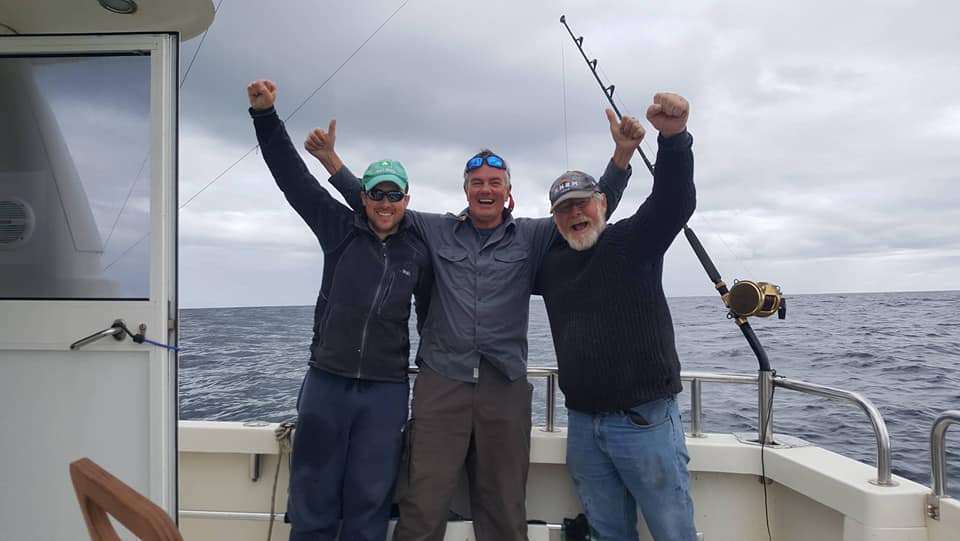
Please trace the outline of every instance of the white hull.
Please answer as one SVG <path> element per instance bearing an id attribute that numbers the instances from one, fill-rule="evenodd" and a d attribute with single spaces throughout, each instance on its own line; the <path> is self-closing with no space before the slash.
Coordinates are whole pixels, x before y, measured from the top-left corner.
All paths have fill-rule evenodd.
<path id="1" fill-rule="evenodd" d="M 926 517 L 928 487 L 895 476 L 896 486 L 884 487 L 870 483 L 878 476 L 876 468 L 817 447 L 810 446 L 785 449 L 764 449 L 765 476 L 772 481 L 767 485 L 767 504 L 772 535 L 778 541 L 944 541 L 960 539 L 960 500 L 942 499 L 940 521 Z M 248 427 L 240 423 L 181 421 L 179 429 L 180 485 L 180 526 L 186 540 L 265 540 L 279 446 L 274 437 L 275 425 Z M 740 442 L 731 434 L 710 434 L 702 438 L 688 438 L 696 525 L 705 540 L 767 540 L 760 446 Z M 561 540 L 558 524 L 581 511 L 565 466 L 565 431 L 549 433 L 537 428 L 533 429 L 527 505 L 529 519 L 545 521 L 547 526 L 531 525 L 530 539 Z M 282 516 L 286 504 L 287 462 L 285 457 L 278 478 L 275 511 Z M 473 539 L 470 523 L 451 523 L 445 539 L 461 541 Z M 470 515 L 465 489 L 453 506 L 462 515 Z M 287 539 L 288 527 L 279 520 L 273 526 L 273 539 Z M 250 480 L 255 455 L 262 456 L 259 481 Z M 650 539 L 642 528 L 641 539 Z"/>

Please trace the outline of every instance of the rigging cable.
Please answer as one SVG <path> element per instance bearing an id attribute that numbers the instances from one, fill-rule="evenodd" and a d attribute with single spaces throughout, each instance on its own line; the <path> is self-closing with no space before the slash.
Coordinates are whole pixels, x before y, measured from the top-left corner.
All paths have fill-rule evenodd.
<path id="1" fill-rule="evenodd" d="M 561 59 L 562 102 L 563 114 L 563 124 L 565 161 L 566 165 L 565 169 L 570 170 L 569 161 L 569 152 L 567 106 L 566 79 L 565 66 L 564 40 L 561 35 L 560 43 Z"/>
<path id="2" fill-rule="evenodd" d="M 184 84 L 197 57 L 204 43 L 204 41 L 209 31 L 209 26 L 208 29 L 204 31 L 203 35 L 190 61 L 179 86 L 182 90 Z M 216 20 L 216 14 L 220 12 L 220 7 L 224 0 L 220 0 L 214 10 L 214 20 Z"/>
<path id="3" fill-rule="evenodd" d="M 717 238 L 731 256 L 743 267 L 747 274 L 753 274 L 748 265 L 740 258 L 736 254 L 722 236 L 716 233 L 710 233 L 713 237 Z M 608 97 L 612 100 L 615 100 L 626 113 L 630 115 L 630 108 L 623 98 L 618 93 Z M 715 231 L 718 229 L 701 213 L 695 213 L 694 217 L 701 220 L 706 223 L 711 230 Z M 652 155 L 657 155 L 652 146 L 649 138 L 646 138 L 641 142 Z M 611 80 L 597 61 L 593 66 L 605 80 Z M 641 115 L 632 115 L 638 118 L 645 117 L 645 114 Z"/>
<path id="4" fill-rule="evenodd" d="M 629 115 L 633 116 L 638 119 L 646 118 L 645 111 L 639 115 L 631 114 L 631 109 L 621 96 L 617 94 L 612 97 L 612 99 L 619 102 L 622 109 Z M 653 148 L 648 138 L 644 138 L 641 144 L 643 144 L 651 154 L 655 156 L 657 152 Z M 596 67 L 605 80 L 612 80 L 605 72 L 601 66 L 598 63 Z"/>
<path id="5" fill-rule="evenodd" d="M 104 254 L 115 231 L 121 217 L 128 204 L 134 190 L 140 180 L 140 176 L 149 158 L 150 154 L 148 150 L 133 180 L 123 203 L 103 244 Z M 199 43 L 179 84 L 179 88 L 182 90 L 192 67 L 197 58 L 209 31 L 209 27 L 204 31 Z M 214 21 L 216 18 L 216 14 L 219 13 L 223 0 L 219 0 L 214 10 Z M 103 269 L 105 272 L 112 264 L 112 263 Z"/>
<path id="6" fill-rule="evenodd" d="M 379 31 L 397 15 L 402 8 L 406 6 L 409 0 L 404 0 L 399 7 L 380 24 L 342 63 L 287 116 L 282 121 L 287 122 L 335 76 Z M 257 149 L 260 145 L 255 145 L 231 164 L 178 207 L 181 211 L 190 203 Z M 113 261 L 104 268 L 105 271 L 115 264 L 136 246 L 149 237 L 148 233 L 123 252 Z"/>
<path id="7" fill-rule="evenodd" d="M 714 232 L 719 229 L 710 222 L 701 211 L 693 214 L 694 218 L 704 222 L 708 227 L 711 232 L 710 235 L 720 241 L 726 250 L 743 269 L 747 275 L 752 275 L 753 273 L 749 265 L 736 254 L 720 234 Z M 623 110 L 630 115 L 630 108 L 623 98 L 618 93 L 611 98 L 618 102 Z M 652 148 L 651 143 L 649 138 L 645 138 L 642 143 L 652 155 L 656 156 L 656 151 Z M 612 80 L 598 63 L 595 67 L 605 80 Z M 636 118 L 646 117 L 644 113 L 642 116 L 632 115 Z"/>
<path id="8" fill-rule="evenodd" d="M 609 104 L 619 119 L 622 115 L 617 103 L 618 102 L 627 110 L 626 105 L 619 95 L 615 95 L 615 85 L 606 86 L 600 76 L 608 80 L 610 79 L 599 65 L 597 59 L 589 60 L 583 47 L 583 36 L 575 37 L 572 30 L 566 22 L 565 16 L 561 16 L 560 21 L 565 27 L 573 40 L 596 81 L 600 86 Z M 656 155 L 651 146 L 649 140 L 645 138 L 636 149 L 650 173 L 654 174 L 654 166 L 647 157 L 640 145 L 645 145 L 652 155 Z M 747 266 L 733 251 L 723 238 L 714 233 L 713 235 L 717 237 L 734 259 L 749 272 Z M 701 261 L 709 257 L 700 245 L 698 250 L 695 246 L 694 250 Z M 683 231 L 693 245 L 691 238 L 695 236 L 694 232 L 684 224 Z M 712 229 L 712 224 L 698 212 L 693 215 L 702 218 Z M 720 274 L 714 272 L 718 279 Z M 696 240 L 697 246 L 700 240 Z"/>
<path id="9" fill-rule="evenodd" d="M 119 222 L 122 215 L 130 199 L 135 188 L 139 184 L 140 176 L 149 158 L 149 150 L 142 161 L 133 181 L 130 186 L 125 199 L 119 211 L 103 244 L 102 252 L 106 254 L 106 250 Z"/>
<path id="10" fill-rule="evenodd" d="M 400 6 L 388 17 L 384 21 L 367 39 L 363 41 L 359 47 L 352 53 L 348 57 L 336 70 L 299 105 L 284 119 L 285 123 L 288 120 L 297 112 L 342 69 L 384 26 L 410 1 L 404 0 Z"/>
<path id="11" fill-rule="evenodd" d="M 404 0 L 402 4 L 369 36 L 316 88 L 288 115 L 283 120 L 285 124 L 288 121 L 311 99 L 357 54 L 410 0 Z M 179 207 L 181 210 L 221 178 L 228 172 L 259 147 L 259 145 L 255 145 L 189 198 Z"/>

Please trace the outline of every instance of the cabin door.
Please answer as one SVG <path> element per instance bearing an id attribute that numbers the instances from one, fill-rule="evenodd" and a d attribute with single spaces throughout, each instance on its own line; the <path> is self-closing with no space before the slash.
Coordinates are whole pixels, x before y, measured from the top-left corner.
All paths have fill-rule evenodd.
<path id="1" fill-rule="evenodd" d="M 177 89 L 177 36 L 172 34 L 0 36 L 0 403 L 0 540 L 82 540 L 88 536 L 68 474 L 68 463 L 87 456 L 176 516 L 177 426 L 176 345 Z M 147 340 L 133 341 L 121 324 L 132 333 Z"/>

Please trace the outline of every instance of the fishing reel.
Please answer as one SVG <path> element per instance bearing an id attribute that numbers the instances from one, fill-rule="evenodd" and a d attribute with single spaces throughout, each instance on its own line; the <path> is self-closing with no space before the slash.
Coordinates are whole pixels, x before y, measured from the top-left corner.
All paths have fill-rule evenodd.
<path id="1" fill-rule="evenodd" d="M 779 319 L 786 319 L 786 300 L 783 296 L 779 286 L 766 282 L 740 281 L 735 280 L 734 284 L 723 297 L 724 303 L 729 308 L 728 318 L 745 318 L 749 316 L 768 317 L 776 313 Z"/>

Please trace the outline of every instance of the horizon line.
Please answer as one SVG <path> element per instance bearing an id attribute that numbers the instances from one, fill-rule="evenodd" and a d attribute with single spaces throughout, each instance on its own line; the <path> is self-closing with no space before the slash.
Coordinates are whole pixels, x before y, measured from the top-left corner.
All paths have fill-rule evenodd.
<path id="1" fill-rule="evenodd" d="M 928 293 L 941 293 L 960 292 L 960 289 L 944 289 L 942 290 L 909 290 L 887 291 L 856 291 L 838 292 L 796 293 L 788 295 L 783 295 L 784 299 L 794 296 L 835 295 L 865 295 L 869 294 Z M 262 305 L 231 305 L 209 306 L 185 306 L 177 308 L 181 310 L 224 309 L 249 308 L 283 308 L 306 307 L 312 308 L 315 304 L 266 304 Z M 667 299 L 690 298 L 718 298 L 718 295 L 704 295 L 673 295 L 667 296 Z M 530 295 L 531 299 L 542 299 L 541 295 Z"/>

